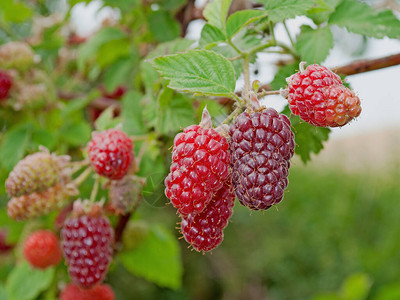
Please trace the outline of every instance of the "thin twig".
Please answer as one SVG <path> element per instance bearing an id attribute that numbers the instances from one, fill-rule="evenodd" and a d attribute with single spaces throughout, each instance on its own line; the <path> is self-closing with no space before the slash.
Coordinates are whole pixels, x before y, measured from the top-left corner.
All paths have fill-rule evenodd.
<path id="1" fill-rule="evenodd" d="M 114 242 L 115 240 L 114 249 L 114 255 L 118 252 L 119 248 L 119 243 L 121 242 L 124 230 L 125 230 L 126 226 L 128 223 L 131 216 L 134 212 L 133 210 L 133 212 L 122 215 L 119 217 L 118 222 L 115 228 L 115 235 Z"/>
<path id="2" fill-rule="evenodd" d="M 83 183 L 92 172 L 92 167 L 90 166 L 81 173 L 77 178 L 73 180 L 74 185 L 77 186 L 78 186 Z"/>
<path id="3" fill-rule="evenodd" d="M 244 58 L 243 65 L 244 84 L 243 94 L 242 92 L 242 98 L 244 98 L 247 103 L 250 103 L 250 96 L 249 98 L 250 90 L 250 71 L 249 73 L 250 62 L 249 55 L 247 54 L 242 57 Z"/>
<path id="4" fill-rule="evenodd" d="M 292 46 L 294 47 L 294 42 L 287 26 L 285 21 L 283 21 L 284 28 L 287 34 L 287 36 L 288 36 Z"/>
<path id="5" fill-rule="evenodd" d="M 95 182 L 93 188 L 91 192 L 90 198 L 90 202 L 95 202 L 97 194 L 98 194 L 100 179 L 100 178 L 97 174 L 95 177 Z"/>
<path id="6" fill-rule="evenodd" d="M 269 91 L 265 90 L 261 90 L 261 91 L 257 93 L 257 97 L 259 98 L 269 95 L 279 95 L 280 93 L 280 91 L 278 90 Z"/>
<path id="7" fill-rule="evenodd" d="M 242 113 L 245 107 L 243 106 L 239 106 L 221 123 L 224 124 L 228 124 L 233 120 L 240 114 Z"/>

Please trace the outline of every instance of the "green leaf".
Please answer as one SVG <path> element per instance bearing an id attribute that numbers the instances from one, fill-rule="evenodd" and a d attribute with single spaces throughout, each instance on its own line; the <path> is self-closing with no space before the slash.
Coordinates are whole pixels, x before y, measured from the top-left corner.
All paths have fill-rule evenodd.
<path id="1" fill-rule="evenodd" d="M 183 95 L 176 93 L 172 90 L 166 87 L 160 93 L 158 99 L 157 122 L 157 131 L 163 134 L 168 134 L 175 133 L 179 130 L 194 123 L 194 113 L 192 101 Z"/>
<path id="2" fill-rule="evenodd" d="M 230 16 L 229 17 L 226 24 L 226 32 L 228 37 L 231 37 L 243 28 L 248 25 L 258 20 L 267 16 L 269 14 L 265 11 L 261 10 L 242 10 L 237 12 L 236 12 Z"/>
<path id="3" fill-rule="evenodd" d="M 349 31 L 359 34 L 366 35 L 371 37 L 380 38 L 387 36 L 391 38 L 400 38 L 400 22 L 393 13 L 392 11 L 386 10 L 378 12 L 371 7 L 364 3 L 362 3 L 356 0 L 347 0 L 341 2 L 341 4 L 337 6 L 335 12 L 329 17 L 329 24 L 335 24 L 339 26 L 344 27 Z"/>
<path id="4" fill-rule="evenodd" d="M 325 294 L 318 295 L 313 297 L 312 300 L 342 300 L 335 294 L 337 293 L 323 293 Z"/>
<path id="5" fill-rule="evenodd" d="M 55 272 L 55 268 L 48 268 L 44 270 L 36 269 L 31 268 L 27 262 L 24 262 L 14 268 L 10 274 L 6 283 L 6 287 L 8 298 L 8 300 L 29 300 L 34 299 L 43 291 L 49 287 L 53 279 Z"/>
<path id="6" fill-rule="evenodd" d="M 178 22 L 174 19 L 172 15 L 165 11 L 160 10 L 153 12 L 150 15 L 148 20 L 149 24 L 149 28 L 152 33 L 154 37 L 157 41 L 162 42 L 169 41 L 179 37 L 180 33 L 180 26 Z"/>
<path id="7" fill-rule="evenodd" d="M 183 273 L 179 247 L 176 237 L 171 234 L 170 232 L 160 225 L 156 225 L 151 228 L 145 240 L 140 243 L 137 248 L 130 251 L 121 252 L 119 256 L 121 262 L 128 271 L 137 276 L 140 276 L 161 286 L 176 289 L 181 288 L 182 271 Z"/>
<path id="8" fill-rule="evenodd" d="M 307 11 L 307 17 L 311 18 L 317 26 L 323 23 L 328 21 L 330 14 L 334 11 L 336 7 L 342 0 L 316 0 L 316 5 L 314 5 L 311 9 Z"/>
<path id="9" fill-rule="evenodd" d="M 211 2 L 204 8 L 203 15 L 205 17 L 209 24 L 214 26 L 222 30 L 223 31 L 225 31 L 226 18 L 227 18 L 228 13 L 232 0 L 215 0 Z"/>
<path id="10" fill-rule="evenodd" d="M 86 145 L 86 144 L 90 139 L 92 129 L 88 123 L 83 121 L 78 121 L 80 122 L 75 122 L 71 124 L 68 124 L 62 128 L 61 127 L 60 136 L 62 138 L 71 145 L 74 146 L 81 146 Z"/>
<path id="11" fill-rule="evenodd" d="M 0 17 L 3 17 L 5 22 L 13 22 L 18 23 L 23 22 L 29 19 L 32 15 L 32 11 L 30 7 L 23 3 L 14 1 L 12 0 L 0 0 Z"/>
<path id="12" fill-rule="evenodd" d="M 126 93 L 122 99 L 122 112 L 123 128 L 125 132 L 129 135 L 137 135 L 144 134 L 146 131 L 142 116 L 142 107 L 141 102 L 143 95 L 135 91 L 130 91 Z"/>
<path id="13" fill-rule="evenodd" d="M 186 39 L 181 38 L 177 38 L 177 39 L 159 44 L 155 49 L 148 54 L 146 58 L 149 59 L 159 56 L 163 55 L 174 54 L 178 52 L 183 52 L 187 50 L 194 42 L 194 41 Z"/>
<path id="14" fill-rule="evenodd" d="M 121 38 L 123 39 L 113 40 L 108 42 L 104 44 L 98 49 L 97 54 L 97 58 L 96 60 L 99 66 L 103 68 L 111 64 L 119 59 L 124 57 L 128 57 L 130 52 L 130 41 L 126 38 Z"/>
<path id="15" fill-rule="evenodd" d="M 53 133 L 46 129 L 35 129 L 32 134 L 32 138 L 31 138 L 33 145 L 34 150 L 39 148 L 37 147 L 41 145 L 51 150 L 53 150 L 56 145 L 57 141 L 56 137 Z"/>
<path id="16" fill-rule="evenodd" d="M 308 26 L 302 26 L 301 32 L 296 41 L 295 47 L 297 51 L 300 55 L 303 61 L 311 63 L 320 63 L 324 61 L 329 54 L 330 50 L 334 44 L 333 34 L 328 26 L 317 28 L 319 29 L 313 29 Z"/>
<path id="17" fill-rule="evenodd" d="M 104 82 L 107 90 L 111 91 L 115 90 L 118 86 L 126 82 L 126 81 L 133 69 L 134 64 L 133 63 L 133 59 L 131 58 L 124 58 L 119 60 L 113 64 L 105 71 L 104 78 Z"/>
<path id="18" fill-rule="evenodd" d="M 361 273 L 355 273 L 348 277 L 343 284 L 340 291 L 341 299 L 346 300 L 363 300 L 367 299 L 368 294 L 372 284 L 372 280 L 367 274 Z"/>
<path id="19" fill-rule="evenodd" d="M 199 42 L 199 46 L 204 48 L 206 45 L 210 45 L 210 44 L 214 46 L 218 44 L 220 42 L 222 42 L 226 40 L 226 38 L 223 32 L 218 28 L 209 24 L 205 24 L 201 32 L 201 37 Z"/>
<path id="20" fill-rule="evenodd" d="M 308 10 L 312 8 L 315 3 L 315 0 L 300 0 L 302 1 L 296 0 L 258 0 L 257 2 L 263 3 L 268 13 L 269 18 L 273 23 L 284 21 L 282 20 L 293 18 L 299 15 L 305 14 Z"/>
<path id="21" fill-rule="evenodd" d="M 13 128 L 8 131 L 5 135 L 2 143 L 0 147 L 0 164 L 8 171 L 10 171 L 18 161 L 22 158 L 29 143 L 31 135 L 31 124 L 20 124 Z"/>
<path id="22" fill-rule="evenodd" d="M 191 50 L 185 53 L 155 58 L 152 62 L 153 66 L 158 70 L 163 77 L 170 80 L 169 87 L 176 90 L 214 96 L 229 96 L 234 92 L 236 80 L 235 79 L 235 73 L 231 62 L 221 55 L 211 51 L 205 50 Z"/>
<path id="23" fill-rule="evenodd" d="M 296 62 L 295 63 L 287 65 L 280 67 L 274 78 L 271 83 L 271 89 L 274 90 L 278 90 L 287 86 L 286 78 L 290 76 L 296 72 L 299 68 L 299 64 L 300 63 Z"/>
<path id="24" fill-rule="evenodd" d="M 373 297 L 373 300 L 395 300 L 400 299 L 400 284 L 398 281 L 397 283 L 386 285 L 378 290 L 375 297 Z"/>
<path id="25" fill-rule="evenodd" d="M 302 161 L 306 164 L 311 158 L 311 153 L 319 153 L 323 148 L 322 141 L 327 141 L 329 137 L 330 129 L 321 127 L 316 127 L 307 123 L 303 121 L 297 116 L 292 114 L 287 106 L 282 113 L 286 114 L 290 119 L 293 130 L 295 134 L 295 142 L 297 145 L 295 149 L 295 154 L 299 155 Z"/>
<path id="26" fill-rule="evenodd" d="M 118 118 L 114 118 L 114 109 L 116 109 L 112 106 L 110 106 L 102 112 L 95 122 L 95 127 L 97 131 L 101 131 L 113 128 L 120 123 L 122 121 Z"/>
<path id="27" fill-rule="evenodd" d="M 106 27 L 97 32 L 89 41 L 85 43 L 79 48 L 78 53 L 78 60 L 77 58 L 78 67 L 81 71 L 83 69 L 86 61 L 92 59 L 96 59 L 98 54 L 99 49 L 108 42 L 116 40 L 120 40 L 126 38 L 126 34 L 118 28 L 112 27 Z"/>
<path id="28" fill-rule="evenodd" d="M 0 299 L 5 300 L 7 300 L 7 293 L 5 288 L 1 283 L 0 286 Z"/>

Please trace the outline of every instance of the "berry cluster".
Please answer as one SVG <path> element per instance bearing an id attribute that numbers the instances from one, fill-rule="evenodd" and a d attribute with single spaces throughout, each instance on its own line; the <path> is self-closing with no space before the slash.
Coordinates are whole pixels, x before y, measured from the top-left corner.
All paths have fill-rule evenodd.
<path id="1" fill-rule="evenodd" d="M 293 114 L 299 115 L 301 119 L 313 125 L 324 127 L 336 127 L 343 126 L 360 115 L 361 111 L 360 101 L 354 92 L 344 86 L 339 76 L 324 66 L 312 65 L 303 70 L 303 64 L 300 64 L 301 72 L 296 73 L 287 78 L 288 86 L 288 98 L 289 106 Z"/>
<path id="2" fill-rule="evenodd" d="M 228 150 L 229 146 L 226 138 L 212 128 L 211 117 L 205 108 L 200 125 L 192 125 L 186 128 L 175 137 L 170 172 L 165 180 L 165 193 L 182 217 L 181 230 L 186 240 L 198 251 L 209 251 L 216 247 L 222 242 L 223 236 L 222 231 L 226 225 L 226 220 L 231 216 L 233 204 L 230 166 L 230 156 Z"/>
<path id="3" fill-rule="evenodd" d="M 7 179 L 5 184 L 7 192 L 11 198 L 8 204 L 8 215 L 15 220 L 23 220 L 40 216 L 48 213 L 62 207 L 67 201 L 69 196 L 77 194 L 77 190 L 74 184 L 70 180 L 70 171 L 66 166 L 70 158 L 67 156 L 58 156 L 49 153 L 47 149 L 42 149 L 42 151 L 29 155 L 20 161 L 14 168 Z"/>
<path id="4" fill-rule="evenodd" d="M 58 156 L 45 149 L 27 156 L 18 163 L 10 173 L 5 184 L 6 190 L 11 198 L 8 204 L 8 215 L 15 220 L 25 220 L 45 215 L 54 210 L 60 210 L 60 214 L 55 221 L 55 227 L 61 230 L 61 246 L 55 233 L 44 230 L 35 232 L 28 237 L 24 244 L 24 255 L 27 261 L 35 268 L 46 268 L 58 264 L 64 256 L 72 283 L 68 285 L 61 295 L 61 299 L 114 299 L 114 295 L 110 287 L 102 284 L 112 258 L 114 242 L 114 232 L 108 219 L 103 213 L 101 204 L 95 202 L 76 200 L 73 205 L 66 205 L 69 196 L 78 194 L 78 185 L 85 180 L 92 170 L 107 178 L 107 186 L 110 191 L 109 196 L 111 205 L 121 214 L 128 214 L 138 203 L 138 196 L 144 183 L 141 178 L 128 174 L 129 169 L 133 163 L 133 144 L 130 138 L 120 130 L 111 129 L 95 134 L 87 146 L 92 165 L 77 178 L 72 180 L 74 162 L 70 162 L 70 156 Z M 82 161 L 77 163 L 78 169 L 90 163 Z"/>

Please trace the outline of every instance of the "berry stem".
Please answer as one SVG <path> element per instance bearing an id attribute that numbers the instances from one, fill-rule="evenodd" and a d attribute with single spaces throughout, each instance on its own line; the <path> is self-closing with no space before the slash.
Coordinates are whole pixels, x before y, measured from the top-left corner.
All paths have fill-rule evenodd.
<path id="1" fill-rule="evenodd" d="M 117 252 L 118 254 L 119 247 L 120 249 L 119 244 L 121 240 L 125 229 L 131 216 L 135 212 L 136 206 L 133 211 L 124 215 L 121 215 L 118 220 L 118 222 L 115 228 L 114 248 L 114 256 Z"/>
<path id="2" fill-rule="evenodd" d="M 242 96 L 246 102 L 250 104 L 250 96 L 249 98 L 250 90 L 250 70 L 249 72 L 250 61 L 249 54 L 246 53 L 243 57 L 243 67 L 244 83 L 244 87 L 243 91 Z"/>
<path id="3" fill-rule="evenodd" d="M 235 45 L 233 43 L 230 38 L 228 41 L 228 44 L 238 53 L 243 56 L 244 54 L 244 52 L 243 52 Z"/>
<path id="4" fill-rule="evenodd" d="M 283 24 L 284 28 L 286 32 L 292 46 L 293 48 L 294 46 L 294 42 L 292 37 L 290 33 L 285 20 L 284 19 Z"/>
<path id="5" fill-rule="evenodd" d="M 90 166 L 84 170 L 77 178 L 73 180 L 73 184 L 78 187 L 81 184 L 85 181 L 90 174 L 91 174 L 92 170 L 91 166 Z"/>
<path id="6" fill-rule="evenodd" d="M 131 142 L 144 141 L 145 141 L 149 139 L 149 135 L 140 135 L 138 136 L 132 136 L 129 138 L 133 141 Z"/>
<path id="7" fill-rule="evenodd" d="M 236 107 L 234 111 L 221 123 L 223 124 L 230 124 L 236 117 L 242 113 L 245 107 L 243 105 L 239 105 L 241 106 Z"/>
<path id="8" fill-rule="evenodd" d="M 89 165 L 90 164 L 90 160 L 86 159 L 81 161 L 76 161 L 68 163 L 68 166 L 72 169 L 70 169 L 72 174 L 78 171 L 84 167 Z"/>
<path id="9" fill-rule="evenodd" d="M 261 90 L 261 91 L 257 93 L 257 97 L 259 98 L 270 95 L 280 95 L 280 90 L 275 90 L 271 91 Z"/>
<path id="10" fill-rule="evenodd" d="M 93 188 L 91 192 L 90 198 L 90 202 L 94 203 L 96 199 L 97 194 L 98 194 L 100 179 L 100 178 L 96 173 L 95 178 L 95 180 Z"/>

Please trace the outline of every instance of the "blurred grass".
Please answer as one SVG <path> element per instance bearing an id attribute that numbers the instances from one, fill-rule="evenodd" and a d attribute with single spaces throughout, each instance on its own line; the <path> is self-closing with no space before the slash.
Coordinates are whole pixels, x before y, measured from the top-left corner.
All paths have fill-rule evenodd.
<path id="1" fill-rule="evenodd" d="M 337 291 L 345 278 L 356 272 L 366 273 L 373 281 L 371 296 L 381 287 L 396 282 L 400 277 L 400 225 L 400 202 L 399 169 L 384 169 L 367 172 L 349 173 L 333 168 L 319 168 L 300 165 L 291 168 L 289 188 L 282 203 L 266 212 L 252 212 L 236 203 L 234 216 L 226 230 L 224 243 L 211 254 L 203 255 L 188 250 L 185 241 L 181 241 L 185 272 L 184 277 L 183 290 L 175 292 L 159 288 L 152 284 L 132 277 L 124 286 L 116 287 L 120 295 L 117 299 L 247 299 L 296 300 L 309 299 L 320 293 Z M 127 273 L 121 269 L 111 275 L 110 280 L 113 285 L 121 278 L 127 279 Z M 168 223 L 172 224 L 179 219 L 171 212 Z M 169 209 L 162 209 L 165 213 Z"/>

